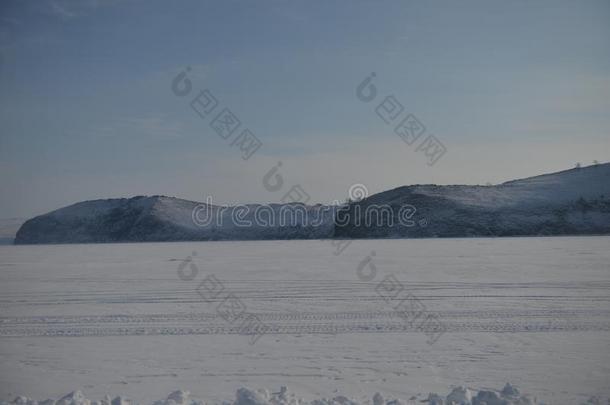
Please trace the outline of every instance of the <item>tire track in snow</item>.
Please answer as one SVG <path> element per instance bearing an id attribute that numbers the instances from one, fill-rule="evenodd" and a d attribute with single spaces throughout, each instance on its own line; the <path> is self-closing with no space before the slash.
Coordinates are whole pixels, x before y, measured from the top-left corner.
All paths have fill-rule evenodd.
<path id="1" fill-rule="evenodd" d="M 73 336 L 77 337 L 96 336 L 153 335 L 189 335 L 234 334 L 240 333 L 239 325 L 232 325 L 216 314 L 193 313 L 185 314 L 109 315 L 4 317 L 0 319 L 0 337 L 53 336 Z M 513 332 L 594 331 L 610 331 L 610 310 L 508 310 L 442 311 L 436 312 L 449 332 L 492 332 L 496 333 Z M 268 326 L 268 334 L 320 334 L 414 332 L 421 331 L 418 327 L 407 324 L 396 313 L 387 311 L 375 312 L 341 312 L 265 313 L 256 315 Z"/>

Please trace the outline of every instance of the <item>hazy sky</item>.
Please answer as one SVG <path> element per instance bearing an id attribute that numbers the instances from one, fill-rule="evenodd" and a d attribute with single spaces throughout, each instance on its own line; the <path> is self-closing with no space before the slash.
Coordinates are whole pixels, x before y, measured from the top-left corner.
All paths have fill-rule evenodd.
<path id="1" fill-rule="evenodd" d="M 610 161 L 610 1 L 312 1 L 5 1 L 0 4 L 0 217 L 28 217 L 85 199 L 162 194 L 197 200 L 210 196 L 218 203 L 279 201 L 291 185 L 300 184 L 316 202 L 344 199 L 351 183 L 364 183 L 371 193 L 410 183 L 492 183 L 571 167 L 577 162 Z M 426 127 L 426 134 L 410 147 L 374 111 L 379 103 L 392 94 L 404 107 L 403 116 L 412 112 Z M 244 161 L 238 148 L 216 134 L 209 124 L 222 108 L 229 108 L 242 123 L 233 137 L 246 127 L 264 143 L 250 159 Z M 432 167 L 416 145 L 431 133 L 444 144 L 448 152 Z M 203 120 L 188 104 L 202 89 L 209 89 L 220 104 Z M 274 193 L 262 187 L 262 177 L 280 160 L 285 186 Z M 192 93 L 180 98 L 171 91 L 172 79 L 189 65 Z M 356 86 L 373 71 L 377 98 L 367 104 L 356 97 Z"/>

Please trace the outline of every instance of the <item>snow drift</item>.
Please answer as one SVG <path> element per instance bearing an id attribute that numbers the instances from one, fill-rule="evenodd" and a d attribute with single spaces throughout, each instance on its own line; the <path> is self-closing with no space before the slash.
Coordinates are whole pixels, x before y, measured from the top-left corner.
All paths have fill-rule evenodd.
<path id="1" fill-rule="evenodd" d="M 407 400 L 392 398 L 385 398 L 381 393 L 375 393 L 370 400 L 363 401 L 365 403 L 375 405 L 396 405 L 422 403 L 437 405 L 524 405 L 543 404 L 535 398 L 527 394 L 523 394 L 515 387 L 507 383 L 503 389 L 498 391 L 486 390 L 477 391 L 461 386 L 453 388 L 449 394 L 444 396 L 432 392 L 425 398 L 412 397 Z M 284 386 L 277 392 L 271 392 L 265 389 L 253 390 L 246 388 L 239 388 L 236 392 L 235 398 L 232 402 L 226 401 L 221 404 L 226 405 L 358 405 L 359 402 L 344 396 L 316 399 L 309 402 L 296 396 Z M 37 401 L 27 397 L 20 396 L 9 402 L 0 402 L 0 405 L 14 404 L 19 405 L 123 405 L 132 404 L 133 402 L 125 398 L 118 396 L 113 399 L 109 396 L 97 401 L 87 399 L 81 391 L 75 391 L 57 400 L 49 399 L 42 401 Z M 153 405 L 202 405 L 206 402 L 191 398 L 189 391 L 174 391 L 165 399 L 154 402 Z M 602 404 L 601 399 L 592 396 L 585 404 Z"/>

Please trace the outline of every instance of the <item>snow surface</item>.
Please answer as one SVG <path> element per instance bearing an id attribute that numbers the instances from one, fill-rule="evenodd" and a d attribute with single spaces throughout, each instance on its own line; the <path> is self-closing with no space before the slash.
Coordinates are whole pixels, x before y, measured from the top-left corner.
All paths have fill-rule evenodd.
<path id="1" fill-rule="evenodd" d="M 215 404 L 233 400 L 237 387 L 290 387 L 296 397 L 311 400 L 344 397 L 359 403 L 371 403 L 374 393 L 380 392 L 387 403 L 399 398 L 404 403 L 426 399 L 431 392 L 445 396 L 456 386 L 465 386 L 474 392 L 498 390 L 508 381 L 546 404 L 580 404 L 597 395 L 606 404 L 610 391 L 610 237 L 561 237 L 553 238 L 520 238 L 409 240 L 356 240 L 338 255 L 330 240 L 7 246 L 0 247 L 0 399 L 11 401 L 21 394 L 36 399 L 59 398 L 76 389 L 99 401 L 107 394 L 150 404 L 181 388 L 190 390 L 193 398 Z M 273 331 L 252 345 L 216 312 L 219 300 L 204 302 L 196 291 L 201 280 L 212 273 Z M 405 324 L 376 290 L 378 282 L 391 273 L 447 326 L 447 332 L 431 346 L 425 334 Z M 378 274 L 371 282 L 358 279 L 357 270 L 367 256 L 372 257 Z M 189 255 L 199 272 L 192 281 L 178 279 L 177 268 Z M 459 390 L 453 396 L 469 395 Z"/>

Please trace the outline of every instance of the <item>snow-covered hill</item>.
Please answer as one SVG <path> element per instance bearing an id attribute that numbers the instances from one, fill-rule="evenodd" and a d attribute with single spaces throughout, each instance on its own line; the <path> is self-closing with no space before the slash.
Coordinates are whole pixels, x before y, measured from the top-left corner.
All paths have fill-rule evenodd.
<path id="1" fill-rule="evenodd" d="M 335 236 L 345 237 L 445 237 L 579 234 L 610 234 L 610 164 L 600 164 L 583 168 L 574 169 L 507 182 L 492 186 L 480 186 L 458 185 L 453 186 L 419 185 L 402 187 L 374 195 L 345 209 L 349 211 L 351 224 L 336 227 Z M 362 224 L 368 207 L 385 204 L 392 206 L 394 225 L 367 226 Z M 399 208 L 407 204 L 414 205 L 416 212 L 413 217 L 415 224 L 410 227 L 401 226 L 397 218 Z M 361 225 L 355 225 L 355 219 L 360 219 Z"/>
<path id="2" fill-rule="evenodd" d="M 334 207 L 308 206 L 301 204 L 273 204 L 264 206 L 255 204 L 233 207 L 224 207 L 163 196 L 137 197 L 130 198 L 87 201 L 62 208 L 26 221 L 16 234 L 15 244 L 60 243 L 88 243 L 156 241 L 211 240 L 307 239 L 332 237 L 333 229 Z M 312 224 L 304 219 L 319 219 L 316 223 Z"/>
<path id="3" fill-rule="evenodd" d="M 592 166 L 512 181 L 492 186 L 457 185 L 453 186 L 421 185 L 406 186 L 374 195 L 362 201 L 343 206 L 331 206 L 294 204 L 248 205 L 229 208 L 162 196 L 85 201 L 28 220 L 20 227 L 15 240 L 15 244 L 203 240 L 297 239 L 326 238 L 417 237 L 501 236 L 520 235 L 610 234 L 610 163 Z M 402 217 L 407 213 L 407 221 Z"/>

